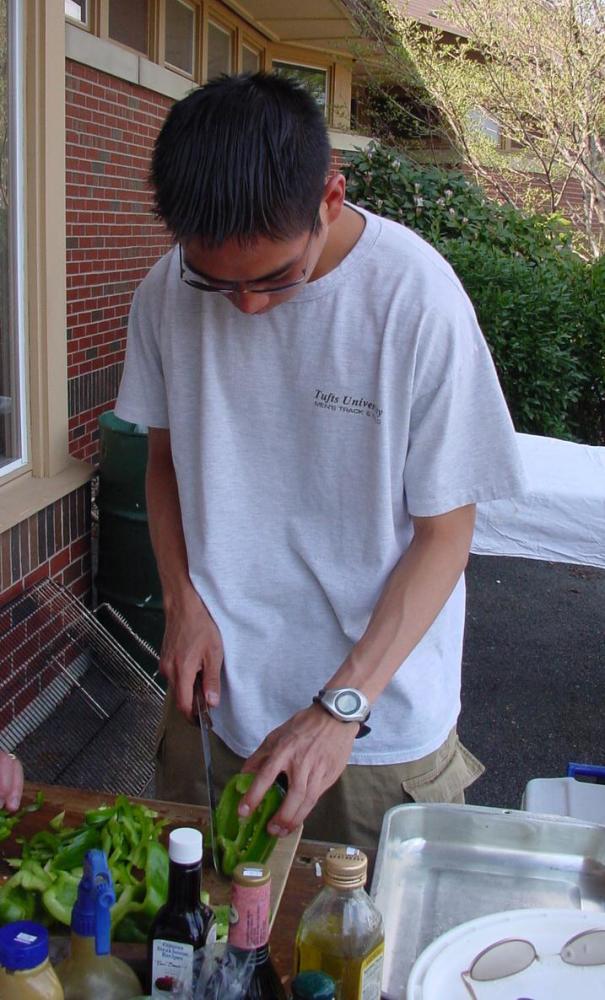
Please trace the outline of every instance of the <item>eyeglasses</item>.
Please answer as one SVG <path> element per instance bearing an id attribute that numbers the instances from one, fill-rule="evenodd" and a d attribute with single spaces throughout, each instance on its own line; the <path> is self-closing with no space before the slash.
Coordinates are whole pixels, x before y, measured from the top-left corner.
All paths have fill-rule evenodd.
<path id="1" fill-rule="evenodd" d="M 190 276 L 192 269 L 185 265 L 181 244 L 179 243 L 180 276 L 182 281 L 189 286 L 207 292 L 216 292 L 224 294 L 234 294 L 243 292 L 255 294 L 276 294 L 296 287 L 304 283 L 307 277 L 308 261 L 308 256 L 314 231 L 312 230 L 300 258 L 305 260 L 305 265 L 300 276 L 295 280 L 283 283 L 269 281 L 265 283 L 247 282 L 235 282 L 213 283 L 207 280 L 202 281 Z"/>
<path id="2" fill-rule="evenodd" d="M 521 939 L 505 939 L 492 944 L 479 953 L 473 961 L 469 969 L 461 973 L 462 980 L 473 1000 L 478 1000 L 469 980 L 476 982 L 492 982 L 512 976 L 526 970 L 539 957 L 532 942 Z M 590 966 L 605 965 L 605 930 L 595 929 L 582 932 L 569 940 L 561 949 L 559 956 L 566 964 L 574 966 Z"/>

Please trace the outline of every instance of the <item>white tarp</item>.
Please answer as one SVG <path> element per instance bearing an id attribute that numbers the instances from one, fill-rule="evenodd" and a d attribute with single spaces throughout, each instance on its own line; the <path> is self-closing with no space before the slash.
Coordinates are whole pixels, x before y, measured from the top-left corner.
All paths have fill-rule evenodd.
<path id="1" fill-rule="evenodd" d="M 498 500 L 478 504 L 476 526 L 471 551 L 477 554 L 515 556 L 550 561 L 590 565 L 605 568 L 605 448 L 573 443 L 557 439 L 523 434 L 517 435 L 528 484 L 528 494 L 521 500 Z"/>

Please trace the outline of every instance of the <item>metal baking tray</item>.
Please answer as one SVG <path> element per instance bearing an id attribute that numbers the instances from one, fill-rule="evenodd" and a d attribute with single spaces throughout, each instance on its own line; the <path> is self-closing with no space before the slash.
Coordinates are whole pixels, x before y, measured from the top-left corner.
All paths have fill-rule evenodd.
<path id="1" fill-rule="evenodd" d="M 434 939 L 458 924 L 490 913 L 523 908 L 571 908 L 605 912 L 605 827 L 565 818 L 518 811 L 472 806 L 436 804 L 411 804 L 394 807 L 385 814 L 370 893 L 383 915 L 385 926 L 385 961 L 382 994 L 386 1000 L 405 1000 L 407 979 L 415 959 Z"/>

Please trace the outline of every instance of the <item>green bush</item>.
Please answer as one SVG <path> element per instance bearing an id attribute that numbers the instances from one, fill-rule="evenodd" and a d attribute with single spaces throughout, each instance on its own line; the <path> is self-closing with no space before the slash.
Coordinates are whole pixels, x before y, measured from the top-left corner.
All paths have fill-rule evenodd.
<path id="1" fill-rule="evenodd" d="M 350 201 L 409 226 L 433 244 L 453 265 L 473 303 L 490 348 L 518 431 L 605 443 L 605 261 L 590 265 L 573 252 L 570 229 L 560 217 L 530 216 L 490 199 L 461 172 L 412 164 L 403 154 L 372 144 L 368 150 L 352 153 L 344 169 Z"/>
<path id="2" fill-rule="evenodd" d="M 570 283 L 562 274 L 557 261 L 542 260 L 538 265 L 524 257 L 507 254 L 497 247 L 477 246 L 460 239 L 447 241 L 441 248 L 461 280 L 475 308 L 481 327 L 486 334 L 516 428 L 524 432 L 559 437 L 570 437 L 570 412 L 579 400 L 584 382 L 574 347 L 578 326 L 577 302 Z"/>

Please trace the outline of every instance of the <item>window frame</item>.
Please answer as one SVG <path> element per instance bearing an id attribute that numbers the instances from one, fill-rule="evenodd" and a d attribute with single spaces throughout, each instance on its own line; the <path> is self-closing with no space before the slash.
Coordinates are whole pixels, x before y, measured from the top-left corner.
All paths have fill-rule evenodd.
<path id="1" fill-rule="evenodd" d="M 298 67 L 302 69 L 309 69 L 325 73 L 326 79 L 324 113 L 325 120 L 330 120 L 332 114 L 331 105 L 332 81 L 333 75 L 332 68 L 332 64 L 326 65 L 314 64 L 310 62 L 302 62 L 298 60 L 282 57 L 272 54 L 271 59 L 271 69 L 273 70 L 275 64 L 278 63 L 289 66 Z"/>
<path id="2" fill-rule="evenodd" d="M 255 44 L 246 34 L 242 33 L 240 40 L 238 57 L 239 56 L 238 70 L 245 72 L 243 64 L 243 55 L 244 49 L 248 49 L 248 51 L 252 52 L 258 56 L 258 72 L 264 71 L 266 63 L 266 48 L 262 48 Z"/>
<path id="3" fill-rule="evenodd" d="M 237 59 L 238 49 L 237 40 L 238 30 L 237 25 L 233 25 L 217 16 L 214 10 L 208 10 L 205 19 L 204 44 L 204 83 L 209 79 L 208 70 L 208 57 L 209 29 L 211 25 L 229 36 L 230 40 L 230 65 L 227 73 L 232 74 L 237 71 Z"/>
<path id="4" fill-rule="evenodd" d="M 12 341 L 11 362 L 11 401 L 16 401 L 16 424 L 18 428 L 19 456 L 0 465 L 0 482 L 7 482 L 31 469 L 31 443 L 30 438 L 27 333 L 26 326 L 26 243 L 25 190 L 26 171 L 25 156 L 25 121 L 26 105 L 24 94 L 26 74 L 25 25 L 23 4 L 18 0 L 7 0 L 8 31 L 7 36 L 8 71 L 7 95 L 9 154 L 8 161 L 9 201 L 7 220 L 8 225 L 7 240 L 9 259 L 8 303 L 9 335 Z"/>
<path id="5" fill-rule="evenodd" d="M 100 0 L 98 15 L 98 34 L 100 38 L 126 51 L 153 62 L 159 63 L 158 53 L 159 33 L 159 15 L 161 7 L 156 0 L 147 0 L 148 6 L 147 48 L 145 52 L 117 40 L 109 35 L 109 8 L 110 0 Z"/>
<path id="6" fill-rule="evenodd" d="M 94 0 L 86 0 L 87 18 L 85 22 L 73 17 L 66 12 L 64 16 L 67 22 L 89 32 L 93 31 L 94 21 L 93 14 Z"/>
<path id="7" fill-rule="evenodd" d="M 158 58 L 159 64 L 168 70 L 194 82 L 198 82 L 200 78 L 201 57 L 200 52 L 200 36 L 202 32 L 202 11 L 201 0 L 177 0 L 193 11 L 194 19 L 194 36 L 192 41 L 193 63 L 193 71 L 190 73 L 168 61 L 166 57 L 166 26 L 167 22 L 166 11 L 166 0 L 162 0 L 159 6 L 159 22 L 158 41 L 159 45 Z"/>

